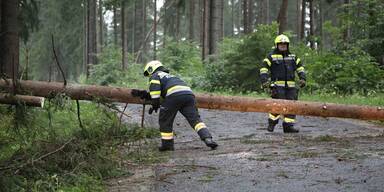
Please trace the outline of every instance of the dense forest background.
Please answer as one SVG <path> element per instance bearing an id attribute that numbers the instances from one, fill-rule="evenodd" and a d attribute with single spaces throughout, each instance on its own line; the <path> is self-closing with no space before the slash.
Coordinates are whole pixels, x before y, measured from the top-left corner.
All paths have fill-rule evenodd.
<path id="1" fill-rule="evenodd" d="M 63 78 L 56 64 L 57 60 L 62 65 L 66 78 L 72 81 L 105 84 L 118 84 L 132 87 L 141 85 L 138 73 L 145 62 L 154 59 L 159 59 L 175 73 L 185 76 L 195 88 L 210 91 L 219 90 L 252 91 L 260 91 L 258 76 L 258 69 L 262 60 L 271 49 L 274 37 L 281 32 L 289 35 L 292 41 L 291 50 L 303 60 L 309 74 L 309 85 L 308 89 L 312 92 L 316 90 L 350 94 L 358 92 L 364 94 L 383 91 L 384 41 L 383 2 L 379 0 L 366 0 L 362 1 L 348 0 L 231 0 L 167 0 L 163 1 L 145 0 L 140 1 L 114 0 L 75 0 L 59 1 L 21 0 L 18 8 L 20 28 L 19 32 L 20 40 L 18 76 L 22 78 L 49 81 L 62 81 Z M 7 3 L 3 0 L 2 25 L 6 25 Z M 52 39 L 57 53 L 57 59 L 54 57 Z"/>

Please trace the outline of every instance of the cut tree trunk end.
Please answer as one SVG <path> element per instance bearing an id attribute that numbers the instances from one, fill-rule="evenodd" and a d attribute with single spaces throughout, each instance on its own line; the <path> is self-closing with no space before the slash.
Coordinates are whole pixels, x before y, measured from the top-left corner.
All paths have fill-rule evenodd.
<path id="1" fill-rule="evenodd" d="M 27 106 L 38 107 L 39 107 L 43 108 L 45 99 L 44 97 L 29 96 L 23 95 L 13 95 L 0 93 L 0 103 L 3 104 L 14 105 L 23 104 Z"/>

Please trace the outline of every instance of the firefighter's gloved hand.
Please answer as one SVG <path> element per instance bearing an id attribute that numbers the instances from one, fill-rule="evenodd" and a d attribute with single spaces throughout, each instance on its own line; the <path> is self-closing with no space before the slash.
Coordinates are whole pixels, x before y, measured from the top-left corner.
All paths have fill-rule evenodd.
<path id="1" fill-rule="evenodd" d="M 263 90 L 267 95 L 271 95 L 271 88 L 263 88 Z"/>
<path id="2" fill-rule="evenodd" d="M 264 92 L 268 95 L 272 94 L 271 93 L 271 83 L 269 81 L 265 81 L 267 82 L 262 83 L 262 88 Z"/>
<path id="3" fill-rule="evenodd" d="M 153 99 L 152 102 L 152 106 L 149 110 L 149 114 L 152 114 L 154 110 L 157 114 L 157 112 L 160 107 L 160 99 L 159 98 L 157 99 Z"/>
<path id="4" fill-rule="evenodd" d="M 156 114 L 158 112 L 158 108 L 154 108 L 152 107 L 150 108 L 148 113 L 151 114 L 153 113 L 154 110 Z"/>
<path id="5" fill-rule="evenodd" d="M 272 84 L 268 81 L 267 81 L 263 83 L 262 84 L 262 88 L 264 89 L 268 88 L 269 89 L 271 85 Z"/>
<path id="6" fill-rule="evenodd" d="M 150 95 L 146 90 L 132 89 L 131 92 L 132 96 L 136 97 L 140 97 L 142 99 L 149 99 L 147 100 L 151 99 L 151 96 Z"/>
<path id="7" fill-rule="evenodd" d="M 304 88 L 306 85 L 306 81 L 304 79 L 300 79 L 299 82 L 299 86 L 300 88 Z"/>

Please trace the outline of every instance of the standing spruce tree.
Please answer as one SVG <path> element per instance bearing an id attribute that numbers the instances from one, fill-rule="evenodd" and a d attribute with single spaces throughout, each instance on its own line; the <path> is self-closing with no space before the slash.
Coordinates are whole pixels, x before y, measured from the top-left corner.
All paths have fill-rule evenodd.
<path id="1" fill-rule="evenodd" d="M 20 30 L 19 13 L 20 8 L 19 5 L 20 2 L 17 0 L 0 0 L 1 8 L 1 20 L 0 43 L 1 41 L 0 48 L 0 61 L 1 69 L 0 67 L 1 74 L 11 78 L 17 78 L 19 69 L 19 34 Z"/>

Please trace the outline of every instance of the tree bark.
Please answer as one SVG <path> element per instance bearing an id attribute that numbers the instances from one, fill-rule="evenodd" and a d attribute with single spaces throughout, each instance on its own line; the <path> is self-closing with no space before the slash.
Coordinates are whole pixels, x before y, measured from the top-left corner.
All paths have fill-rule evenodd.
<path id="1" fill-rule="evenodd" d="M 196 7 L 194 6 L 196 5 L 195 2 L 197 0 L 189 0 L 188 3 L 189 8 L 188 15 L 188 24 L 189 22 L 188 30 L 189 34 L 188 38 L 190 41 L 194 41 L 195 39 L 195 22 L 195 18 L 194 16 Z"/>
<path id="2" fill-rule="evenodd" d="M 281 34 L 285 31 L 287 30 L 287 14 L 288 4 L 288 0 L 283 0 L 281 5 L 277 20 L 277 21 L 279 24 L 279 34 Z"/>
<path id="3" fill-rule="evenodd" d="M 101 53 L 104 45 L 104 39 L 103 34 L 104 36 L 103 27 L 104 27 L 103 8 L 102 0 L 99 0 L 98 3 L 98 7 L 99 23 L 99 28 L 98 32 L 99 30 L 98 37 L 99 37 L 98 40 L 98 53 Z"/>
<path id="4" fill-rule="evenodd" d="M 200 0 L 193 0 L 195 5 L 194 6 L 194 10 L 193 15 L 194 21 L 193 19 L 194 26 L 193 31 L 194 29 L 194 36 L 193 40 L 196 42 L 199 42 L 200 38 L 199 35 L 201 28 L 201 13 Z"/>
<path id="5" fill-rule="evenodd" d="M 1 8 L 1 20 L 0 43 L 0 66 L 1 64 L 0 73 L 12 78 L 18 78 L 19 74 L 18 75 L 19 69 L 19 35 L 20 25 L 18 17 L 19 17 L 19 0 L 0 0 Z"/>
<path id="6" fill-rule="evenodd" d="M 306 13 L 306 1 L 308 0 L 302 0 L 301 15 L 301 24 L 300 28 L 301 26 L 300 33 L 300 38 L 302 41 L 305 37 L 305 25 L 306 21 L 305 23 Z"/>
<path id="7" fill-rule="evenodd" d="M 351 29 L 349 25 L 350 24 L 346 24 L 346 28 L 343 35 L 344 40 L 347 42 L 349 41 L 351 34 Z M 344 0 L 344 5 L 348 5 L 350 2 L 350 0 Z M 345 8 L 344 12 L 347 14 L 349 14 L 349 12 L 348 8 Z"/>
<path id="8" fill-rule="evenodd" d="M 21 104 L 23 105 L 35 107 L 39 107 L 43 108 L 45 99 L 44 97 L 29 96 L 23 95 L 13 95 L 0 93 L 0 104 L 17 105 Z"/>
<path id="9" fill-rule="evenodd" d="M 96 9 L 97 11 L 96 0 L 88 0 L 88 15 L 87 20 L 88 18 L 87 24 L 88 22 L 87 43 L 88 43 L 87 48 L 87 60 L 86 65 L 87 63 L 87 77 L 89 77 L 90 70 L 92 67 L 92 65 L 97 64 L 97 20 Z"/>
<path id="10" fill-rule="evenodd" d="M 141 50 L 140 49 L 142 46 L 145 37 L 144 24 L 143 20 L 144 16 L 144 2 L 141 0 L 136 0 L 135 3 L 135 32 L 134 43 L 135 41 L 135 46 L 134 52 L 136 53 Z M 141 62 L 142 61 L 142 57 L 139 57 L 139 60 L 137 61 Z"/>
<path id="11" fill-rule="evenodd" d="M 117 19 L 118 17 L 116 4 L 114 4 L 112 10 L 113 8 L 113 41 L 115 46 L 119 45 L 118 44 L 118 34 Z"/>
<path id="12" fill-rule="evenodd" d="M 223 39 L 223 16 L 224 0 L 211 0 L 211 9 L 210 7 L 211 12 L 209 24 L 209 54 L 212 55 L 216 54 L 218 51 L 218 46 L 219 42 Z"/>
<path id="13" fill-rule="evenodd" d="M 253 11 L 254 1 L 252 0 L 243 0 L 243 12 L 244 34 L 248 34 L 252 32 L 253 28 L 253 19 L 254 21 Z"/>
<path id="14" fill-rule="evenodd" d="M 319 35 L 321 39 L 322 40 L 318 43 L 320 43 L 318 47 L 321 49 L 323 49 L 324 45 L 324 43 L 323 43 L 325 39 L 323 31 L 324 14 L 324 5 L 322 1 L 317 2 L 319 3 L 319 24 L 318 22 L 319 30 L 320 35 L 319 33 Z"/>
<path id="15" fill-rule="evenodd" d="M 234 15 L 235 11 L 235 4 L 234 6 L 235 1 L 233 0 L 231 0 L 231 34 L 233 38 L 235 34 L 234 28 L 235 30 L 235 13 Z"/>
<path id="16" fill-rule="evenodd" d="M 145 33 L 147 33 L 147 1 L 149 0 L 144 0 L 143 2 L 142 15 L 142 19 L 143 23 L 142 30 L 143 34 L 142 39 L 143 46 L 142 44 L 142 48 L 141 52 L 146 54 L 148 52 L 147 47 L 147 41 L 144 39 L 146 38 Z M 145 54 L 140 54 L 143 55 Z"/>
<path id="17" fill-rule="evenodd" d="M 175 32 L 174 30 L 175 36 L 175 40 L 178 41 L 180 40 L 180 30 L 181 14 L 181 8 L 179 4 L 180 4 L 180 2 L 179 0 L 177 4 L 176 2 L 176 11 L 175 26 Z"/>
<path id="18" fill-rule="evenodd" d="M 196 94 L 197 104 L 199 108 L 226 110 L 248 112 L 267 112 L 281 114 L 293 114 L 310 116 L 333 117 L 351 118 L 373 120 L 384 120 L 384 108 L 380 107 L 376 107 L 352 105 L 346 105 L 326 103 L 297 101 L 274 99 L 257 99 L 249 97 L 219 96 L 204 94 Z M 77 85 L 69 84 L 64 87 L 62 83 L 53 83 L 34 81 L 19 81 L 20 91 L 36 96 L 47 97 L 52 97 L 56 94 L 60 93 L 64 93 L 71 98 L 75 100 L 98 100 L 103 97 L 107 101 L 142 104 L 144 101 L 131 95 L 131 89 L 119 87 L 96 86 L 88 85 Z M 6 81 L 0 79 L 0 88 L 7 90 L 12 90 L 14 86 L 11 79 Z"/>
<path id="19" fill-rule="evenodd" d="M 254 0 L 248 0 L 248 33 L 252 33 L 253 32 L 254 24 Z"/>
<path id="20" fill-rule="evenodd" d="M 121 36 L 122 54 L 122 70 L 126 70 L 127 64 L 127 42 L 126 21 L 126 10 L 125 1 L 122 1 L 121 4 L 121 14 L 120 12 L 121 18 Z"/>
<path id="21" fill-rule="evenodd" d="M 243 5 L 242 3 L 243 9 L 243 26 L 244 34 L 248 34 L 249 32 L 249 0 L 243 0 Z"/>
<path id="22" fill-rule="evenodd" d="M 83 28 L 84 26 L 83 35 L 83 62 L 81 68 L 82 71 L 85 72 L 87 77 L 88 77 L 87 64 L 87 60 L 88 42 L 88 24 L 87 20 L 88 22 L 87 16 L 88 18 L 88 0 L 83 0 L 84 5 L 83 10 Z M 49 68 L 49 75 L 51 74 L 50 71 L 50 65 Z M 50 80 L 50 77 L 49 78 Z"/>
<path id="23" fill-rule="evenodd" d="M 310 22 L 310 35 L 309 33 L 310 47 L 313 49 L 315 49 L 314 34 L 315 29 L 314 28 L 314 7 L 313 0 L 309 0 L 309 6 Z"/>
<path id="24" fill-rule="evenodd" d="M 297 0 L 296 11 L 297 17 L 296 15 L 297 21 L 296 25 L 297 29 L 296 27 L 297 40 L 300 41 L 301 39 L 301 10 L 302 0 Z"/>
<path id="25" fill-rule="evenodd" d="M 266 0 L 266 24 L 269 24 L 271 22 L 270 9 L 270 0 Z"/>
<path id="26" fill-rule="evenodd" d="M 202 51 L 202 59 L 205 60 L 209 54 L 209 37 L 210 17 L 210 7 L 211 1 L 209 0 L 204 0 L 203 3 L 204 3 L 203 8 L 203 30 Z"/>
<path id="27" fill-rule="evenodd" d="M 265 0 L 261 0 L 259 4 L 259 8 L 260 12 L 259 13 L 259 17 L 258 17 L 259 19 L 258 23 L 261 24 L 268 24 L 268 17 L 269 11 L 268 9 L 269 1 Z"/>
<path id="28" fill-rule="evenodd" d="M 157 58 L 157 0 L 154 0 L 154 19 L 153 23 L 154 22 L 153 26 L 154 26 L 153 43 L 153 60 L 156 60 Z"/>

